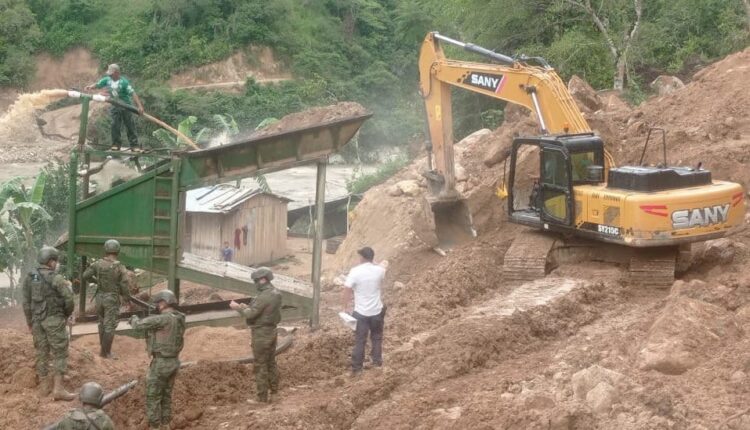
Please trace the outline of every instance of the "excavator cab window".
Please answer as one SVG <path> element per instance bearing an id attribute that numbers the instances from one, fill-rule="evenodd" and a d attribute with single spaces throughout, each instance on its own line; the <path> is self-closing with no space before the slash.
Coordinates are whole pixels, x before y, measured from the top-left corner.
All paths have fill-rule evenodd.
<path id="1" fill-rule="evenodd" d="M 594 151 L 575 153 L 571 154 L 572 175 L 572 179 L 574 183 L 581 181 L 587 181 L 589 177 L 588 167 L 595 164 L 595 156 Z"/>
<path id="2" fill-rule="evenodd" d="M 566 151 L 562 148 L 550 146 L 543 146 L 542 151 L 541 162 L 542 180 L 540 186 L 540 193 L 539 197 L 541 205 L 541 213 L 543 221 L 549 221 L 566 225 L 570 224 L 571 219 L 570 208 L 571 195 L 570 166 L 570 158 Z"/>
<path id="3" fill-rule="evenodd" d="M 573 197 L 571 155 L 568 148 L 553 138 L 514 138 L 511 154 L 509 179 L 508 210 L 512 219 L 519 223 L 534 226 L 560 226 L 569 227 L 572 223 L 572 201 Z M 581 152 L 589 151 L 591 147 L 577 148 Z M 583 155 L 580 160 L 591 159 L 593 156 Z M 592 159 L 596 160 L 595 153 Z"/>

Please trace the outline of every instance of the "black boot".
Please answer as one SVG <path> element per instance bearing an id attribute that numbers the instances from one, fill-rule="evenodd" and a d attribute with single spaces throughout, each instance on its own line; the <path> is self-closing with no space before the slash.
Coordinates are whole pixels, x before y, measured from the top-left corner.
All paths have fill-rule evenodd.
<path id="1" fill-rule="evenodd" d="M 105 343 L 104 341 L 105 335 L 102 328 L 100 327 L 99 326 L 98 332 L 99 336 L 100 352 L 100 356 L 102 357 L 106 357 Z"/>
<path id="2" fill-rule="evenodd" d="M 116 358 L 112 353 L 111 351 L 113 343 L 114 337 L 114 333 L 106 333 L 104 336 L 104 341 L 105 351 L 104 349 L 105 354 L 104 357 L 110 359 L 116 359 Z"/>

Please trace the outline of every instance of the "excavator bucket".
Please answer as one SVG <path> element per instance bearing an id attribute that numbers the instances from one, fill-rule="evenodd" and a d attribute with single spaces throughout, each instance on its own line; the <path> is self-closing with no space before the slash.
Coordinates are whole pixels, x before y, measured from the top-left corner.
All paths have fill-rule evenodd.
<path id="1" fill-rule="evenodd" d="M 450 248 L 461 244 L 477 236 L 474 228 L 471 213 L 464 199 L 456 199 L 454 200 L 431 200 L 430 204 L 434 217 L 436 235 L 441 248 Z"/>

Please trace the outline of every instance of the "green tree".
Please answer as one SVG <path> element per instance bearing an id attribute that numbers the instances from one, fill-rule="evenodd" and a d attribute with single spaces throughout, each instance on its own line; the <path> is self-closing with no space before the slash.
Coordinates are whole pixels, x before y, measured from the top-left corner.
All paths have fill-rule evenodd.
<path id="1" fill-rule="evenodd" d="M 33 14 L 24 1 L 20 0 L 0 0 L 0 86 L 11 85 L 25 85 L 33 75 L 34 69 L 34 63 L 31 55 L 34 51 L 42 35 Z"/>
<path id="2" fill-rule="evenodd" d="M 613 89 L 622 90 L 625 84 L 628 71 L 629 52 L 640 28 L 643 9 L 642 0 L 601 0 L 597 7 L 592 6 L 591 0 L 562 0 L 567 4 L 584 13 L 592 22 L 605 41 L 610 54 L 611 60 L 615 67 L 615 72 L 613 82 Z"/>

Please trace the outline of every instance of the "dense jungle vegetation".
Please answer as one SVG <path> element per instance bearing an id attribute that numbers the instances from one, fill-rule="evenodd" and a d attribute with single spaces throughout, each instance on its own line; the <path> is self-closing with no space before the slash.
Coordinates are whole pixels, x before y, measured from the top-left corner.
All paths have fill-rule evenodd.
<path id="1" fill-rule="evenodd" d="M 652 78 L 665 73 L 687 78 L 701 65 L 747 46 L 750 23 L 750 0 L 344 0 L 0 0 L 0 86 L 24 86 L 34 74 L 33 53 L 45 51 L 60 55 L 71 47 L 81 45 L 92 49 L 103 65 L 117 61 L 135 84 L 149 111 L 174 124 L 191 115 L 198 117 L 198 126 L 207 125 L 214 114 L 231 114 L 242 128 L 253 128 L 265 118 L 276 117 L 310 106 L 355 99 L 377 114 L 360 135 L 360 147 L 373 148 L 382 145 L 403 145 L 422 129 L 422 109 L 416 89 L 418 49 L 425 33 L 433 30 L 510 55 L 523 54 L 545 57 L 565 79 L 576 73 L 600 89 L 622 86 L 632 102 L 644 99 Z M 298 79 L 275 86 L 261 86 L 249 81 L 244 94 L 172 92 L 163 83 L 174 72 L 222 59 L 252 44 L 271 46 Z M 502 120 L 501 103 L 457 91 L 454 98 L 457 137 L 482 126 L 495 126 Z M 459 58 L 474 58 L 470 54 L 449 49 L 449 55 Z"/>

